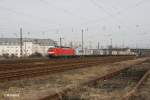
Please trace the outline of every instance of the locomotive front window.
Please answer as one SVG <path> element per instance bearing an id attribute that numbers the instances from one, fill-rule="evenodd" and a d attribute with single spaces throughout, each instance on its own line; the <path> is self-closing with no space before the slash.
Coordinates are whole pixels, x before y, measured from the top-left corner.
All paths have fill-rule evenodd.
<path id="1" fill-rule="evenodd" d="M 49 48 L 48 51 L 52 51 L 53 49 L 54 48 Z"/>

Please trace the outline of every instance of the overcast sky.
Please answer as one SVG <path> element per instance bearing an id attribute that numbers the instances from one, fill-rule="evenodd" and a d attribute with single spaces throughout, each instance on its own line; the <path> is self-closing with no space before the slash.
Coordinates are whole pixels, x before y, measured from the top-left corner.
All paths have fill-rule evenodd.
<path id="1" fill-rule="evenodd" d="M 110 39 L 112 38 L 114 46 L 121 46 L 124 42 L 125 46 L 133 47 L 137 46 L 138 47 L 150 47 L 150 7 L 150 0 L 0 0 L 0 37 L 19 37 L 19 28 L 22 27 L 23 29 L 23 37 L 46 38 L 51 38 L 57 41 L 60 36 L 64 38 L 63 42 L 74 41 L 81 41 L 81 29 L 84 29 L 84 36 L 86 45 L 89 45 L 89 43 L 95 46 L 99 40 L 101 45 L 106 45 L 110 44 Z"/>

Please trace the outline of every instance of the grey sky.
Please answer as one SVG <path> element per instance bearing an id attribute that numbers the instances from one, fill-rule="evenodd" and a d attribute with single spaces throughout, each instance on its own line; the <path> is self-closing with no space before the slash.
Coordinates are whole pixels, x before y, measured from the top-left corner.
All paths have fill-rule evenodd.
<path id="1" fill-rule="evenodd" d="M 59 36 L 65 37 L 64 41 L 79 41 L 80 43 L 81 37 L 81 29 L 83 28 L 85 31 L 85 39 L 87 46 L 91 42 L 94 46 L 99 41 L 103 45 L 108 45 L 111 37 L 114 45 L 122 45 L 124 40 L 125 44 L 129 46 L 135 46 L 137 44 L 138 47 L 150 47 L 150 12 L 149 14 L 150 6 L 150 0 L 0 0 L 0 35 L 4 37 L 14 37 L 18 36 L 19 32 L 19 27 L 22 27 L 24 32 L 24 37 L 50 38 L 57 40 Z M 26 33 L 30 32 L 30 34 Z"/>

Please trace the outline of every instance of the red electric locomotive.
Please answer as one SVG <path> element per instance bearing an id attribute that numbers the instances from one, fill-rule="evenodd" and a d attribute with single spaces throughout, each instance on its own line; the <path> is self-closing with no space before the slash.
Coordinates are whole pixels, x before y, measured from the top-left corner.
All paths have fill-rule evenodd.
<path id="1" fill-rule="evenodd" d="M 48 55 L 51 57 L 68 57 L 75 56 L 75 50 L 73 48 L 65 47 L 57 47 L 53 48 L 50 48 L 48 51 Z"/>

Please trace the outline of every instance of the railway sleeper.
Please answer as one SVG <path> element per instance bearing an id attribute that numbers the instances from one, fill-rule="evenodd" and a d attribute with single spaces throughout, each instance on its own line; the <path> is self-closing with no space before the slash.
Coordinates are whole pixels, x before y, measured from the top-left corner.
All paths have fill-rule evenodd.
<path id="1" fill-rule="evenodd" d="M 103 80 L 99 80 L 95 82 L 93 81 L 94 84 L 85 85 L 85 86 L 77 88 L 76 90 L 76 88 L 72 91 L 70 91 L 66 93 L 62 96 L 62 100 L 112 100 L 119 100 L 118 97 L 123 96 L 123 93 L 125 93 L 133 88 L 137 83 L 144 75 L 147 71 L 147 69 L 141 68 L 131 67 L 133 68 L 131 68 L 124 70 L 117 75 L 116 75 L 111 78 Z M 112 95 L 114 91 L 114 93 L 119 93 L 119 92 L 122 94 L 115 94 L 118 96 L 114 97 L 113 98 L 114 94 L 112 97 L 109 95 Z"/>

